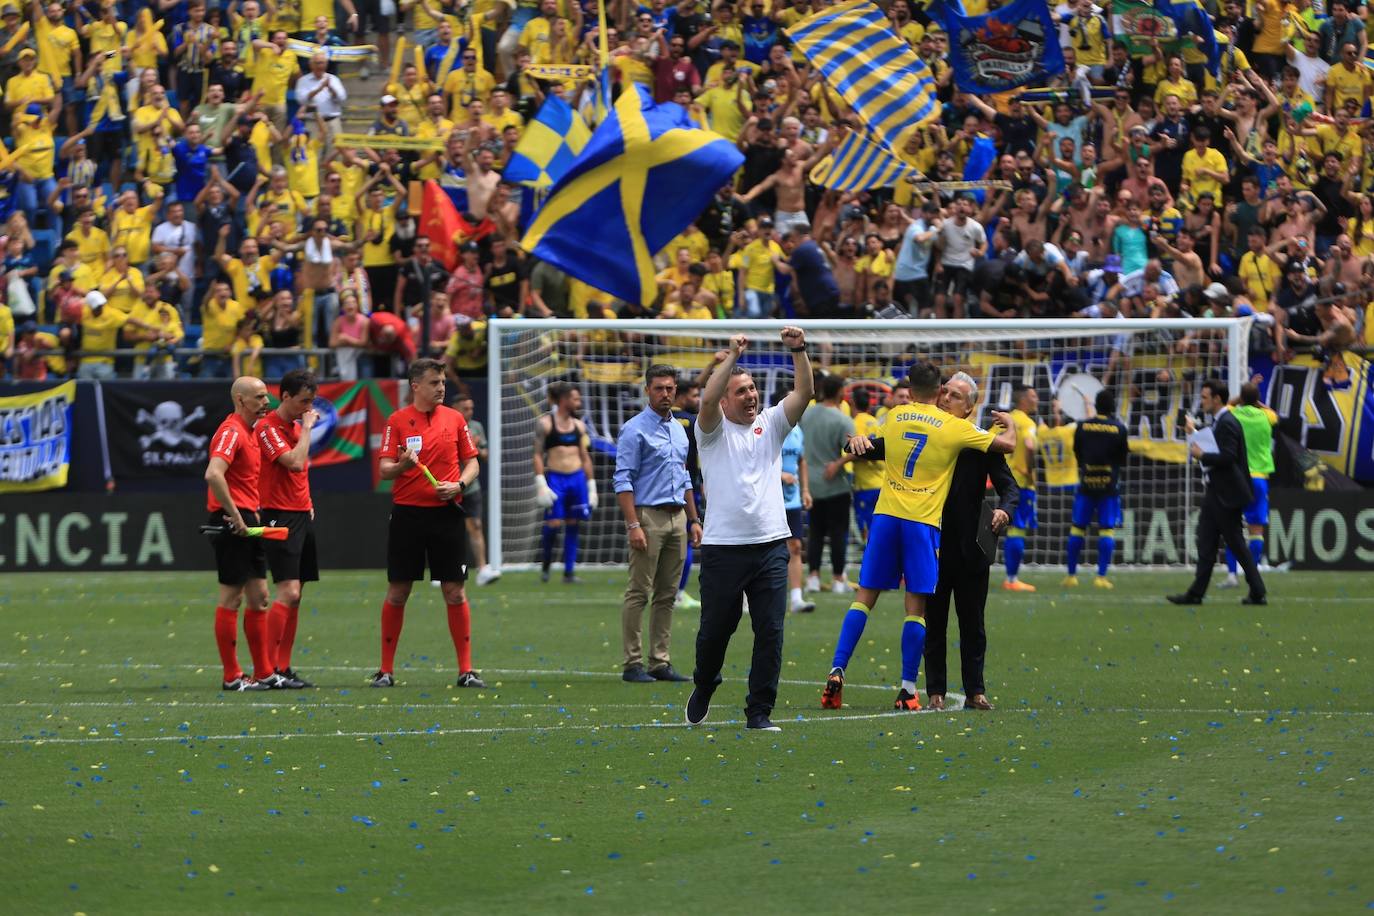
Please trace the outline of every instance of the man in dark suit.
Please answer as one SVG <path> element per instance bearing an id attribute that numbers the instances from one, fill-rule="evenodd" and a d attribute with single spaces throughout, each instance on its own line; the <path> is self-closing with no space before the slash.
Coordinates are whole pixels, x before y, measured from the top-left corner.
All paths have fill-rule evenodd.
<path id="1" fill-rule="evenodd" d="M 995 534 L 1003 531 L 1013 514 L 1019 498 L 1017 486 L 1003 455 L 967 449 L 958 458 L 942 515 L 938 586 L 934 595 L 927 601 L 925 657 L 927 690 L 930 709 L 944 709 L 947 686 L 946 641 L 950 599 L 954 600 L 959 626 L 962 681 L 966 696 L 964 708 L 989 710 L 993 708 L 986 695 L 983 673 L 986 644 L 984 613 L 989 581 L 989 569 L 996 548 L 987 554 L 979 543 L 981 512 L 989 476 L 997 492 L 998 501 L 991 518 L 993 537 L 984 536 L 984 544 L 995 543 Z M 960 371 L 945 384 L 936 406 L 955 416 L 968 417 L 976 401 L 976 381 Z"/>
<path id="2" fill-rule="evenodd" d="M 1191 455 L 1202 463 L 1207 480 L 1196 529 L 1197 566 L 1194 580 L 1185 593 L 1167 596 L 1169 602 L 1180 605 L 1200 605 L 1209 585 L 1221 541 L 1231 550 L 1243 567 L 1249 591 L 1241 604 L 1252 605 L 1267 605 L 1266 589 L 1253 557 L 1249 556 L 1242 525 L 1243 510 L 1252 499 L 1252 488 L 1246 448 L 1241 424 L 1230 412 L 1227 406 L 1229 391 L 1224 381 L 1213 379 L 1203 383 L 1200 400 L 1201 409 L 1214 417 L 1212 430 L 1216 443 L 1216 451 L 1205 451 L 1195 442 L 1190 444 Z"/>

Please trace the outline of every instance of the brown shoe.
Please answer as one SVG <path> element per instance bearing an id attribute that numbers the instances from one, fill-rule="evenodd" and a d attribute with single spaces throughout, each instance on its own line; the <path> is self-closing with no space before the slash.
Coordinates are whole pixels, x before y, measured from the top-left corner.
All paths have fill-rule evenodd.
<path id="1" fill-rule="evenodd" d="M 943 710 L 946 708 L 945 701 L 945 696 L 941 694 L 932 694 L 928 696 L 928 708 L 931 710 Z"/>
<path id="2" fill-rule="evenodd" d="M 964 705 L 964 709 L 970 709 L 987 711 L 995 709 L 989 701 L 985 694 L 976 694 L 965 699 Z"/>

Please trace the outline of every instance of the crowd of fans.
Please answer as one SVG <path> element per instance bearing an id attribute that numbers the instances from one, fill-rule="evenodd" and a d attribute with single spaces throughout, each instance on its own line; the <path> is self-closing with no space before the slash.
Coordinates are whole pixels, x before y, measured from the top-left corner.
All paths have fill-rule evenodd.
<path id="1" fill-rule="evenodd" d="M 1047 103 L 961 94 L 953 84 L 948 35 L 910 0 L 879 3 L 935 75 L 944 112 L 903 150 L 929 180 L 845 194 L 811 183 L 810 172 L 855 124 L 852 115 L 781 31 L 826 4 L 820 0 L 609 3 L 609 43 L 617 90 L 637 82 L 739 145 L 746 159 L 737 177 L 661 254 L 656 303 L 621 303 L 519 249 L 524 192 L 500 174 L 546 95 L 590 108 L 592 83 L 532 78 L 530 65 L 597 63 L 597 0 L 232 0 L 0 1 L 0 116 L 6 147 L 0 183 L 5 258 L 0 343 L 8 373 L 22 378 L 265 374 L 271 378 L 332 351 L 318 367 L 330 375 L 391 374 L 394 359 L 443 354 L 458 373 L 484 371 L 486 317 L 1065 317 L 1257 316 L 1253 346 L 1285 360 L 1295 346 L 1316 346 L 1330 358 L 1374 335 L 1374 123 L 1368 117 L 1374 74 L 1364 63 L 1366 10 L 1334 0 L 1320 19 L 1308 0 L 1207 3 L 1223 44 L 1218 77 L 1207 71 L 1200 39 L 1134 56 L 1092 0 L 1060 8 L 1066 72 L 1048 82 L 1062 92 Z M 466 191 L 465 236 L 456 264 L 439 264 L 410 207 L 415 182 L 433 178 Z M 431 149 L 337 143 L 350 108 L 368 111 L 369 134 L 436 141 Z M 392 66 L 380 96 L 349 99 L 355 73 Z M 986 173 L 968 174 L 969 157 L 985 136 L 998 153 Z M 929 183 L 963 180 L 995 182 L 971 191 Z M 391 55 L 393 31 L 413 48 Z M 344 54 L 373 40 L 377 55 Z"/>

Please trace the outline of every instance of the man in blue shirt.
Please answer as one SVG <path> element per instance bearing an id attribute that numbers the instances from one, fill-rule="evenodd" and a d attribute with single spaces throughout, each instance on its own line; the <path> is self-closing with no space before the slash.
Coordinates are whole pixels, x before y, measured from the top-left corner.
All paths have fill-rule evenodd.
<path id="1" fill-rule="evenodd" d="M 919 317 L 918 310 L 933 299 L 929 274 L 929 264 L 936 237 L 942 223 L 938 200 L 928 199 L 922 206 L 921 218 L 909 222 L 899 246 L 893 274 L 893 296 L 914 317 Z"/>
<path id="2" fill-rule="evenodd" d="M 789 555 L 788 572 L 790 611 L 794 613 L 808 613 L 815 611 L 815 604 L 805 600 L 802 589 L 803 569 L 801 550 L 804 536 L 803 511 L 811 508 L 805 457 L 805 440 L 802 428 L 798 425 L 792 429 L 782 444 L 782 483 L 784 506 L 790 533 L 787 543 Z"/>
<path id="3" fill-rule="evenodd" d="M 782 241 L 783 251 L 789 255 L 785 271 L 793 276 L 793 296 L 799 297 L 807 315 L 812 318 L 840 317 L 840 292 L 827 258 L 805 228 L 793 227 L 787 231 Z"/>
<path id="4" fill-rule="evenodd" d="M 176 162 L 177 170 L 175 185 L 177 200 L 188 203 L 194 203 L 206 184 L 208 171 L 208 164 L 213 151 L 203 144 L 200 125 L 193 122 L 186 127 L 184 135 L 173 147 L 173 155 Z"/>
<path id="5" fill-rule="evenodd" d="M 622 608 L 622 635 L 624 650 L 623 680 L 633 683 L 689 680 L 670 666 L 669 647 L 673 607 L 685 558 L 687 539 L 698 546 L 702 533 L 693 491 L 686 467 L 688 440 L 682 424 L 672 415 L 677 386 L 676 369 L 659 363 L 646 371 L 645 388 L 648 407 L 623 425 L 617 443 L 614 487 L 628 533 L 629 579 Z M 646 605 L 650 606 L 650 643 L 647 670 L 642 651 L 642 617 Z M 681 524 L 685 509 L 689 526 Z"/>

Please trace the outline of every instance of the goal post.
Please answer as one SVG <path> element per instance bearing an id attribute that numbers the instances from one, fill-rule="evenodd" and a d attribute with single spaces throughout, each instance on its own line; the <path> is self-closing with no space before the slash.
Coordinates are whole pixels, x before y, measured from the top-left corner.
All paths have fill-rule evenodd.
<path id="1" fill-rule="evenodd" d="M 1037 423 L 1053 426 L 1056 402 L 1064 423 L 1083 418 L 1096 392 L 1107 386 L 1117 395 L 1118 414 L 1131 431 L 1131 458 L 1123 476 L 1124 523 L 1118 531 L 1117 566 L 1183 566 L 1191 564 L 1193 511 L 1201 491 L 1196 463 L 1188 459 L 1183 416 L 1196 410 L 1202 381 L 1221 377 L 1235 394 L 1247 377 L 1247 347 L 1252 319 L 1117 319 L 1017 320 L 797 320 L 806 331 L 815 367 L 844 376 L 847 398 L 862 388 L 882 405 L 913 360 L 931 359 L 948 374 L 965 371 L 978 382 L 977 407 L 970 419 L 985 426 L 993 409 L 1009 409 L 1012 390 L 1030 384 L 1040 395 Z M 564 380 L 580 388 L 601 504 L 581 529 L 582 563 L 619 565 L 626 561 L 626 540 L 612 485 L 616 439 L 624 422 L 644 408 L 643 376 L 650 364 L 665 363 L 679 369 L 680 379 L 695 379 L 733 334 L 746 333 L 751 342 L 740 364 L 753 373 L 765 406 L 792 387 L 792 360 L 779 338 L 783 320 L 541 319 L 494 319 L 488 323 L 488 562 L 515 569 L 538 563 L 542 513 L 535 501 L 532 464 L 536 420 L 548 411 L 547 387 Z M 1038 489 L 1040 528 L 1027 539 L 1027 564 L 1063 564 L 1072 487 L 1049 487 L 1042 472 Z M 855 531 L 850 538 L 850 564 L 857 564 L 862 547 Z"/>

